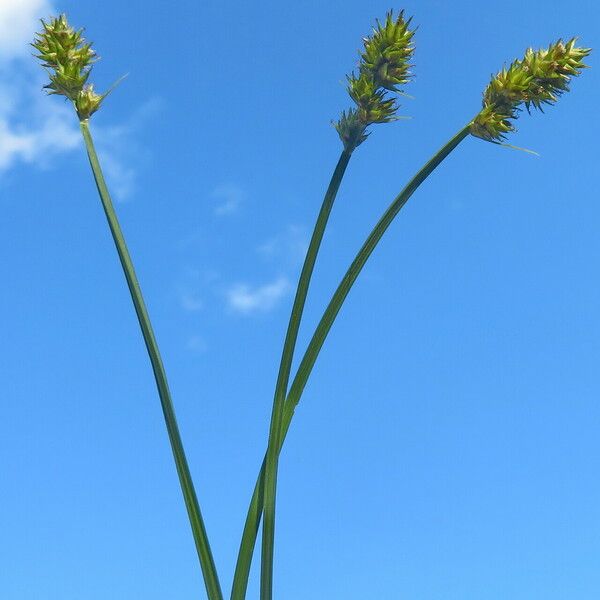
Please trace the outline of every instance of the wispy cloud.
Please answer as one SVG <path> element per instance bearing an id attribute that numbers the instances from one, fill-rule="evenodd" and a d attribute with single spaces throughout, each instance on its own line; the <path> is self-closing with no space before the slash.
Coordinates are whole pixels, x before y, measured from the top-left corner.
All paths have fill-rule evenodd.
<path id="1" fill-rule="evenodd" d="M 187 344 L 187 349 L 195 353 L 205 353 L 208 349 L 208 344 L 202 336 L 198 335 L 193 335 L 188 339 Z"/>
<path id="2" fill-rule="evenodd" d="M 48 16 L 53 10 L 47 0 L 0 0 L 0 171 L 5 171 L 20 162 L 46 167 L 55 155 L 72 150 L 80 145 L 80 135 L 75 125 L 72 113 L 66 105 L 55 102 L 41 102 L 42 76 L 35 69 L 30 43 L 39 24 L 39 18 Z"/>
<path id="3" fill-rule="evenodd" d="M 156 116 L 162 109 L 162 101 L 157 98 L 151 98 L 138 107 L 125 122 L 114 125 L 94 128 L 94 132 L 102 165 L 107 179 L 115 197 L 122 201 L 128 200 L 135 194 L 138 180 L 138 170 L 148 158 L 148 153 L 144 146 L 137 142 L 138 135 L 147 122 Z"/>
<path id="4" fill-rule="evenodd" d="M 306 254 L 308 247 L 308 238 L 306 230 L 302 227 L 294 225 L 290 225 L 281 233 L 270 238 L 257 247 L 257 251 L 261 256 L 267 259 L 281 261 L 282 257 L 287 261 L 295 265 L 301 264 Z"/>
<path id="5" fill-rule="evenodd" d="M 232 183 L 228 183 L 217 186 L 211 194 L 212 198 L 216 200 L 217 204 L 214 210 L 214 214 L 218 216 L 226 216 L 231 215 L 237 212 L 245 197 L 245 192 L 238 186 Z"/>
<path id="6" fill-rule="evenodd" d="M 29 57 L 32 49 L 27 45 L 32 39 L 40 18 L 49 16 L 53 11 L 47 0 L 0 0 L 0 61 L 6 62 L 18 57 Z"/>
<path id="7" fill-rule="evenodd" d="M 213 269 L 209 270 L 202 270 L 188 265 L 183 267 L 177 277 L 174 292 L 179 305 L 185 312 L 192 313 L 202 311 L 205 307 L 205 297 L 215 295 L 214 287 L 219 278 L 218 272 Z"/>
<path id="8" fill-rule="evenodd" d="M 188 291 L 181 291 L 179 297 L 181 306 L 185 311 L 190 312 L 197 312 L 203 309 L 204 303 L 196 293 Z"/>
<path id="9" fill-rule="evenodd" d="M 41 167 L 47 167 L 55 156 L 78 147 L 81 143 L 81 135 L 72 124 L 73 115 L 62 105 L 50 105 L 37 110 L 31 121 L 27 124 L 13 117 L 11 110 L 0 110 L 0 171 L 7 170 L 19 162 L 30 164 L 34 163 Z M 23 100 L 28 99 L 31 106 L 32 98 L 27 94 L 21 94 Z"/>
<path id="10" fill-rule="evenodd" d="M 237 284 L 230 288 L 227 293 L 227 302 L 229 307 L 236 312 L 242 314 L 250 314 L 258 312 L 267 312 L 276 307 L 278 303 L 289 291 L 291 286 L 289 280 L 285 277 L 280 277 L 273 281 L 259 286 L 251 286 L 247 284 Z"/>
<path id="11" fill-rule="evenodd" d="M 28 164 L 43 168 L 49 168 L 55 159 L 81 147 L 82 143 L 74 111 L 67 103 L 56 97 L 48 98 L 43 94 L 44 74 L 32 57 L 31 42 L 35 32 L 40 27 L 39 18 L 47 18 L 55 12 L 48 0 L 0 0 L 0 174 L 20 164 Z M 136 168 L 142 151 L 135 142 L 133 134 L 147 114 L 156 109 L 156 101 L 150 101 L 138 109 L 128 120 L 127 124 L 116 127 L 95 127 L 94 131 L 99 152 L 109 184 L 116 198 L 122 200 L 131 196 L 135 192 Z"/>

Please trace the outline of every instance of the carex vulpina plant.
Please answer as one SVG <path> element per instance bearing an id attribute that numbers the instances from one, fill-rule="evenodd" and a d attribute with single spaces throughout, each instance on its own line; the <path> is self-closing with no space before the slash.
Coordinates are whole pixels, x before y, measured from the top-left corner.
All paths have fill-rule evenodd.
<path id="1" fill-rule="evenodd" d="M 480 137 L 480 128 L 489 116 L 489 110 L 496 111 L 492 123 L 504 118 L 516 119 L 520 104 L 530 107 L 540 108 L 541 104 L 554 102 L 560 94 L 567 91 L 570 78 L 579 74 L 583 66 L 582 59 L 590 53 L 589 49 L 575 47 L 573 40 L 566 45 L 551 45 L 548 50 L 528 51 L 524 61 L 527 70 L 534 71 L 528 84 L 525 77 L 521 82 L 522 89 L 518 94 L 511 91 L 509 117 L 502 117 L 506 112 L 507 101 L 501 100 L 502 94 L 495 96 L 486 89 L 483 109 L 468 123 L 463 127 L 421 168 L 392 202 L 368 236 L 344 276 L 326 308 L 309 343 L 284 402 L 277 446 L 281 448 L 297 405 L 324 342 L 349 292 L 364 266 L 385 232 L 414 192 L 454 149 L 471 134 Z M 364 121 L 371 103 L 375 105 L 387 102 L 387 97 L 378 95 L 382 89 L 372 86 L 372 95 L 356 93 L 370 88 L 358 85 L 356 77 L 351 76 L 349 93 L 358 106 L 349 114 L 344 112 L 336 127 L 345 146 L 351 140 L 364 141 L 366 128 L 375 122 L 385 122 L 392 119 Z M 267 593 L 261 593 L 261 600 L 270 600 L 271 596 Z M 484 138 L 494 142 L 502 137 L 494 136 Z M 267 504 L 265 499 L 265 524 L 267 517 Z M 231 600 L 239 600 L 244 596 L 234 596 Z M 265 566 L 265 555 L 263 551 L 263 573 Z M 260 489 L 255 489 L 255 494 L 260 495 Z M 392 21 L 388 17 L 386 27 Z M 384 111 L 390 110 L 386 104 Z M 269 467 L 267 462 L 267 480 Z M 261 584 L 266 584 L 263 577 Z M 369 40 L 365 40 L 366 48 Z"/>
<path id="2" fill-rule="evenodd" d="M 101 201 L 126 280 L 154 373 L 165 422 L 190 523 L 195 542 L 209 600 L 222 600 L 222 593 L 211 550 L 182 442 L 164 367 L 142 293 L 126 243 L 118 220 L 94 145 L 89 126 L 90 117 L 99 110 L 108 92 L 101 95 L 95 92 L 92 84 L 88 82 L 94 64 L 98 58 L 90 43 L 83 36 L 83 30 L 75 30 L 69 24 L 64 14 L 47 22 L 42 21 L 43 28 L 32 44 L 48 73 L 50 81 L 45 87 L 50 94 L 63 96 L 72 102 L 78 117 L 88 156 Z"/>
<path id="3" fill-rule="evenodd" d="M 345 299 L 365 264 L 381 238 L 399 212 L 415 191 L 454 149 L 470 135 L 497 143 L 504 139 L 505 134 L 515 129 L 511 121 L 518 117 L 521 105 L 541 109 L 544 104 L 552 104 L 568 89 L 572 78 L 580 74 L 585 65 L 582 61 L 592 50 L 575 46 L 575 38 L 565 44 L 560 41 L 550 45 L 548 49 L 536 50 L 529 49 L 522 60 L 512 62 L 511 69 L 503 69 L 492 80 L 484 92 L 483 106 L 473 119 L 448 140 L 440 149 L 415 175 L 387 208 L 361 247 L 332 297 L 309 343 L 288 393 L 284 408 L 282 428 L 284 438 L 292 419 L 295 407 L 299 401 L 322 346 Z"/>
<path id="4" fill-rule="evenodd" d="M 259 477 L 246 522 L 234 582 L 232 599 L 242 598 L 245 593 L 252 554 L 262 510 L 264 514 L 261 561 L 261 600 L 272 600 L 276 489 L 279 451 L 282 443 L 282 422 L 292 363 L 303 311 L 316 259 L 335 199 L 353 151 L 365 140 L 368 134 L 367 129 L 371 124 L 386 123 L 396 120 L 397 105 L 395 98 L 388 96 L 410 80 L 410 61 L 414 51 L 413 32 L 410 28 L 410 20 L 405 20 L 403 11 L 396 18 L 390 11 L 383 25 L 378 23 L 370 35 L 364 39 L 364 51 L 360 56 L 358 75 L 348 75 L 348 92 L 357 107 L 343 112 L 335 126 L 344 147 L 323 201 L 311 238 L 299 281 L 285 338 L 275 390 L 267 450 L 264 465 L 264 477 Z M 263 507 L 259 506 L 261 496 Z"/>
<path id="5" fill-rule="evenodd" d="M 398 119 L 398 95 L 404 95 L 404 88 L 412 79 L 415 29 L 401 10 L 396 16 L 391 10 L 382 22 L 377 21 L 369 36 L 364 38 L 357 66 L 347 77 L 347 91 L 354 106 L 343 111 L 333 124 L 342 142 L 342 149 L 318 214 L 298 283 L 284 342 L 275 388 L 267 448 L 247 514 L 237 560 L 231 594 L 231 600 L 245 600 L 251 564 L 260 525 L 263 520 L 260 589 L 260 600 L 272 600 L 275 517 L 278 459 L 295 410 L 321 349 L 350 290 L 384 234 L 414 192 L 459 144 L 471 135 L 496 144 L 504 143 L 507 135 L 515 130 L 514 122 L 522 110 L 542 110 L 544 106 L 554 104 L 586 66 L 583 61 L 590 53 L 590 49 L 576 46 L 576 37 L 566 42 L 559 40 L 540 50 L 528 49 L 522 58 L 515 60 L 492 77 L 483 94 L 482 107 L 472 119 L 455 133 L 412 178 L 383 213 L 357 253 L 330 300 L 310 340 L 291 384 L 291 369 L 306 299 L 321 243 L 343 178 L 353 153 L 369 136 L 371 126 L 388 123 Z M 151 362 L 178 474 L 196 545 L 209 600 L 223 600 L 221 589 L 184 451 L 161 357 L 129 253 L 105 182 L 89 128 L 90 117 L 100 109 L 108 93 L 98 94 L 89 80 L 98 58 L 91 44 L 84 39 L 83 30 L 74 30 L 63 15 L 44 23 L 32 45 L 49 76 L 48 93 L 65 97 L 72 103 L 78 118 L 101 201 L 126 279 Z"/>

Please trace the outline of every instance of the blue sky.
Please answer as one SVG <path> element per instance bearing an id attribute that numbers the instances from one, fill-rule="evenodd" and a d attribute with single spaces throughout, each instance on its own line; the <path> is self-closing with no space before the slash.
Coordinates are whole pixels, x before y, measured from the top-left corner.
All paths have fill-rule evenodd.
<path id="1" fill-rule="evenodd" d="M 44 75 L 28 56 L 27 42 L 38 18 L 60 10 L 86 29 L 102 58 L 93 75 L 101 90 L 126 72 L 129 76 L 94 119 L 93 128 L 164 356 L 184 439 L 224 587 L 228 591 L 249 495 L 265 448 L 278 357 L 304 248 L 341 145 L 329 122 L 350 105 L 343 84 L 364 34 L 391 5 L 357 0 L 291 3 L 222 1 L 164 3 L 22 0 L 0 0 L 0 281 L 0 363 L 5 387 L 1 425 L 0 586 L 6 600 L 144 600 L 202 598 L 204 593 L 148 360 L 82 149 L 73 115 L 60 100 L 40 94 Z M 600 588 L 600 423 L 598 361 L 600 350 L 600 227 L 597 106 L 600 87 L 593 54 L 588 69 L 556 107 L 520 120 L 512 143 L 539 151 L 539 158 L 468 138 L 416 194 L 387 234 L 351 294 L 317 364 L 282 453 L 276 555 L 276 594 L 279 599 L 592 600 Z M 321 251 L 299 344 L 302 350 L 339 278 L 373 224 L 410 175 L 477 111 L 488 76 L 527 48 L 578 34 L 586 47 L 600 45 L 600 8 L 590 0 L 575 5 L 542 1 L 486 3 L 411 1 L 402 5 L 418 24 L 415 81 L 401 110 L 413 119 L 377 128 L 352 159 Z M 248 598 L 258 598 L 255 577 Z"/>

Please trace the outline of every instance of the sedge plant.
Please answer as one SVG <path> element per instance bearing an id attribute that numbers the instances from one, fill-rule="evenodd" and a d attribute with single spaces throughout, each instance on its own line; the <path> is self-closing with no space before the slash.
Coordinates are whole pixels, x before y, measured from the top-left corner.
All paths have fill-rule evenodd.
<path id="1" fill-rule="evenodd" d="M 239 581 L 234 580 L 232 600 L 242 600 L 245 596 L 252 551 L 260 524 L 261 508 L 264 514 L 261 574 L 261 600 L 272 599 L 272 579 L 265 577 L 264 571 L 273 568 L 273 555 L 264 552 L 267 509 L 274 513 L 274 503 L 268 506 L 266 495 L 268 489 L 269 471 L 277 468 L 276 462 L 268 463 L 268 451 L 275 443 L 276 453 L 280 452 L 295 411 L 324 342 L 348 294 L 373 251 L 397 215 L 416 190 L 460 143 L 471 135 L 493 143 L 505 145 L 506 136 L 515 130 L 514 122 L 523 108 L 543 110 L 544 105 L 554 104 L 564 92 L 569 91 L 569 82 L 587 66 L 582 62 L 592 50 L 575 46 L 576 38 L 565 42 L 559 40 L 540 50 L 528 49 L 523 58 L 513 62 L 508 69 L 504 68 L 493 77 L 484 91 L 482 107 L 475 117 L 453 135 L 413 177 L 388 207 L 366 239 L 335 291 L 322 316 L 302 358 L 281 410 L 280 427 L 275 436 L 271 428 L 267 456 L 261 468 L 250 504 L 238 560 Z M 348 117 L 344 113 L 336 126 L 340 132 L 340 124 Z M 354 91 L 351 86 L 348 93 L 355 99 Z M 346 136 L 339 134 L 344 144 Z M 265 565 L 265 559 L 272 561 Z M 270 476 L 276 479 L 276 473 Z"/>
<path id="2" fill-rule="evenodd" d="M 364 51 L 361 55 L 358 73 L 348 76 L 348 92 L 357 107 L 344 112 L 335 126 L 342 141 L 343 148 L 319 212 L 301 272 L 285 338 L 275 390 L 267 451 L 265 461 L 263 497 L 263 512 L 264 516 L 261 561 L 261 600 L 272 600 L 276 491 L 280 440 L 285 402 L 295 347 L 307 295 L 317 256 L 335 199 L 352 153 L 368 136 L 367 128 L 373 124 L 390 122 L 396 119 L 398 107 L 395 97 L 388 97 L 411 79 L 410 62 L 414 49 L 413 38 L 414 32 L 410 27 L 410 19 L 406 20 L 402 11 L 395 19 L 391 11 L 383 24 L 378 23 L 371 36 L 364 39 Z M 243 581 L 247 581 L 253 543 L 244 535 L 240 552 L 241 559 L 234 583 L 233 598 L 241 595 L 243 591 L 237 587 Z M 251 514 L 250 527 L 256 527 L 256 521 Z"/>
<path id="3" fill-rule="evenodd" d="M 515 131 L 514 123 L 524 108 L 529 112 L 554 104 L 586 66 L 583 61 L 592 50 L 576 46 L 576 39 L 559 40 L 540 50 L 528 49 L 523 56 L 493 76 L 484 91 L 482 106 L 475 116 L 455 133 L 412 178 L 390 204 L 365 240 L 333 294 L 310 340 L 291 383 L 291 369 L 304 308 L 321 243 L 341 183 L 353 153 L 368 138 L 370 125 L 398 120 L 396 96 L 410 80 L 414 47 L 414 30 L 402 11 L 396 16 L 390 11 L 382 24 L 378 22 L 369 36 L 364 39 L 357 70 L 348 76 L 348 93 L 355 104 L 334 123 L 342 144 L 342 150 L 319 211 L 300 276 L 285 337 L 274 396 L 267 448 L 248 510 L 238 555 L 231 595 L 231 600 L 245 600 L 251 564 L 262 518 L 263 524 L 260 589 L 260 600 L 272 600 L 277 479 L 279 456 L 294 414 L 322 347 L 351 289 L 377 245 L 400 211 L 417 189 L 466 138 L 473 136 L 492 143 L 506 145 L 507 135 Z M 164 368 L 138 281 L 102 172 L 89 127 L 90 118 L 101 106 L 108 93 L 98 94 L 88 80 L 97 56 L 81 30 L 74 30 L 63 15 L 44 23 L 33 45 L 49 76 L 48 93 L 63 96 L 71 102 L 77 115 L 97 188 L 131 296 L 153 369 L 159 396 L 209 600 L 223 600 L 221 588 L 180 435 Z"/>
<path id="4" fill-rule="evenodd" d="M 49 75 L 50 82 L 45 86 L 50 94 L 63 96 L 72 103 L 77 116 L 100 199 L 118 255 L 131 297 L 152 367 L 175 463 L 201 567 L 209 600 L 222 600 L 223 596 L 209 542 L 186 457 L 163 363 L 139 283 L 134 268 L 111 198 L 94 144 L 89 124 L 91 116 L 99 110 L 108 93 L 99 94 L 88 81 L 97 56 L 90 43 L 83 38 L 83 30 L 76 30 L 69 25 L 64 14 L 47 22 L 42 21 L 43 28 L 32 44 Z"/>

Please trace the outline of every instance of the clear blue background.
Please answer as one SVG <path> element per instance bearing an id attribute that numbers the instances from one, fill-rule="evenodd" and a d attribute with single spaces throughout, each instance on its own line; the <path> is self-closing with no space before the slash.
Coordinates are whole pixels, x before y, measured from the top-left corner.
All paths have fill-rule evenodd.
<path id="1" fill-rule="evenodd" d="M 468 138 L 409 202 L 366 267 L 329 337 L 294 421 L 281 461 L 276 556 L 277 599 L 592 600 L 600 596 L 600 250 L 598 72 L 592 67 L 547 114 L 523 115 L 510 142 L 539 151 L 540 159 Z M 98 131 L 138 119 L 122 164 L 136 170 L 135 190 L 117 206 L 161 345 L 190 462 L 226 595 L 229 588 L 246 508 L 265 447 L 277 364 L 291 302 L 290 292 L 268 309 L 243 314 L 228 305 L 228 292 L 240 282 L 253 288 L 298 275 L 297 238 L 308 235 L 341 145 L 329 121 L 350 105 L 343 77 L 354 65 L 361 38 L 390 3 L 343 0 L 292 2 L 193 1 L 167 2 L 65 0 L 56 7 L 86 29 L 103 58 L 94 77 L 101 89 L 125 72 L 131 74 L 93 121 Z M 81 147 L 39 167 L 18 162 L 0 177 L 0 365 L 3 387 L 0 429 L 0 596 L 9 600 L 180 600 L 205 596 L 147 356 Z M 413 119 L 377 128 L 354 156 L 336 205 L 315 276 L 300 342 L 302 350 L 340 276 L 380 213 L 417 168 L 477 111 L 488 76 L 527 48 L 577 34 L 585 46 L 600 46 L 600 10 L 596 2 L 506 1 L 494 4 L 462 0 L 404 2 L 418 24 L 415 81 L 401 110 Z M 229 214 L 214 214 L 224 196 L 239 203 Z M 255 572 L 248 598 L 258 598 Z"/>

